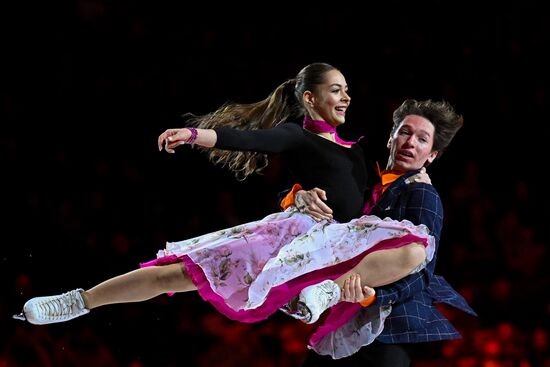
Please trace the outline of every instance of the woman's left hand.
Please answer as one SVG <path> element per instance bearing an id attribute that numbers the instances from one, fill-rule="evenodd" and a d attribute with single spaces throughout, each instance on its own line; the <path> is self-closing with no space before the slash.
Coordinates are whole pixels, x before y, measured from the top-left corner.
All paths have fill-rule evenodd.
<path id="1" fill-rule="evenodd" d="M 409 177 L 404 181 L 408 184 L 413 183 L 423 183 L 431 185 L 431 180 L 429 176 L 426 171 L 426 167 L 422 167 L 419 173 Z"/>

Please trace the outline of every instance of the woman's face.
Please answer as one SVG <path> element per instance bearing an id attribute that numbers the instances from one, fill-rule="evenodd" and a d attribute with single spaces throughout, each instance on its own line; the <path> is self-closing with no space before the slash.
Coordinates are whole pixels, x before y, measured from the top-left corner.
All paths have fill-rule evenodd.
<path id="1" fill-rule="evenodd" d="M 326 73 L 324 83 L 317 86 L 315 91 L 306 91 L 304 94 L 304 100 L 310 117 L 315 120 L 323 120 L 333 126 L 337 126 L 344 123 L 346 111 L 349 106 L 351 98 L 347 93 L 348 87 L 345 79 L 343 75 L 340 71 L 334 69 Z"/>

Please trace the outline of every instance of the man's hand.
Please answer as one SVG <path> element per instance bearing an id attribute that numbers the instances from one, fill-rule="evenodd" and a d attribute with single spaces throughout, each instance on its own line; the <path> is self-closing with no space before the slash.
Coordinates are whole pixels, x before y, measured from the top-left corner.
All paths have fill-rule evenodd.
<path id="1" fill-rule="evenodd" d="M 308 191 L 302 190 L 298 191 L 295 195 L 295 200 L 294 200 L 296 208 L 302 213 L 308 214 L 317 221 L 326 220 L 331 220 L 333 217 L 333 211 L 324 203 L 327 199 L 325 190 L 314 188 Z"/>
<path id="2" fill-rule="evenodd" d="M 341 301 L 345 301 L 354 303 L 363 302 L 370 299 L 371 297 L 375 295 L 375 290 L 368 286 L 361 286 L 361 280 L 359 274 L 352 274 L 349 278 L 345 280 L 342 288 L 341 297 Z"/>

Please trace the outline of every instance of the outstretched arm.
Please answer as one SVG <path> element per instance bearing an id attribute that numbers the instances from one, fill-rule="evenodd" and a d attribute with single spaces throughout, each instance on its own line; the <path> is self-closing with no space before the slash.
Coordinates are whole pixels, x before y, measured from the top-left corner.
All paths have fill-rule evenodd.
<path id="1" fill-rule="evenodd" d="M 159 150 L 165 149 L 168 153 L 174 153 L 174 149 L 181 145 L 188 144 L 193 144 L 208 148 L 215 148 L 224 150 L 241 151 L 251 151 L 261 153 L 279 153 L 295 149 L 299 149 L 305 142 L 303 130 L 299 125 L 292 123 L 284 123 L 275 127 L 267 129 L 249 130 L 241 130 L 233 128 L 200 129 L 190 128 L 168 129 L 158 137 L 158 144 Z"/>
<path id="2" fill-rule="evenodd" d="M 214 147 L 217 141 L 217 135 L 215 130 L 209 129 L 180 128 L 178 129 L 168 129 L 158 137 L 158 147 L 160 152 L 164 148 L 169 153 L 175 153 L 175 148 L 181 145 L 189 143 L 196 144 L 205 147 Z"/>

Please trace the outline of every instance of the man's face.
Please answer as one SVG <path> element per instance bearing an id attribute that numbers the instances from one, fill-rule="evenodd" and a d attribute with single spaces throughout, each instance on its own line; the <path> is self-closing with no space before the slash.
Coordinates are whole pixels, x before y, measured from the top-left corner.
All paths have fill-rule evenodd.
<path id="1" fill-rule="evenodd" d="M 424 166 L 426 162 L 431 163 L 437 155 L 438 151 L 432 151 L 435 130 L 433 124 L 426 118 L 416 115 L 408 115 L 401 123 L 399 127 L 390 138 L 388 145 L 390 149 L 390 160 L 387 168 L 393 171 L 403 173 L 412 170 L 419 169 Z"/>

